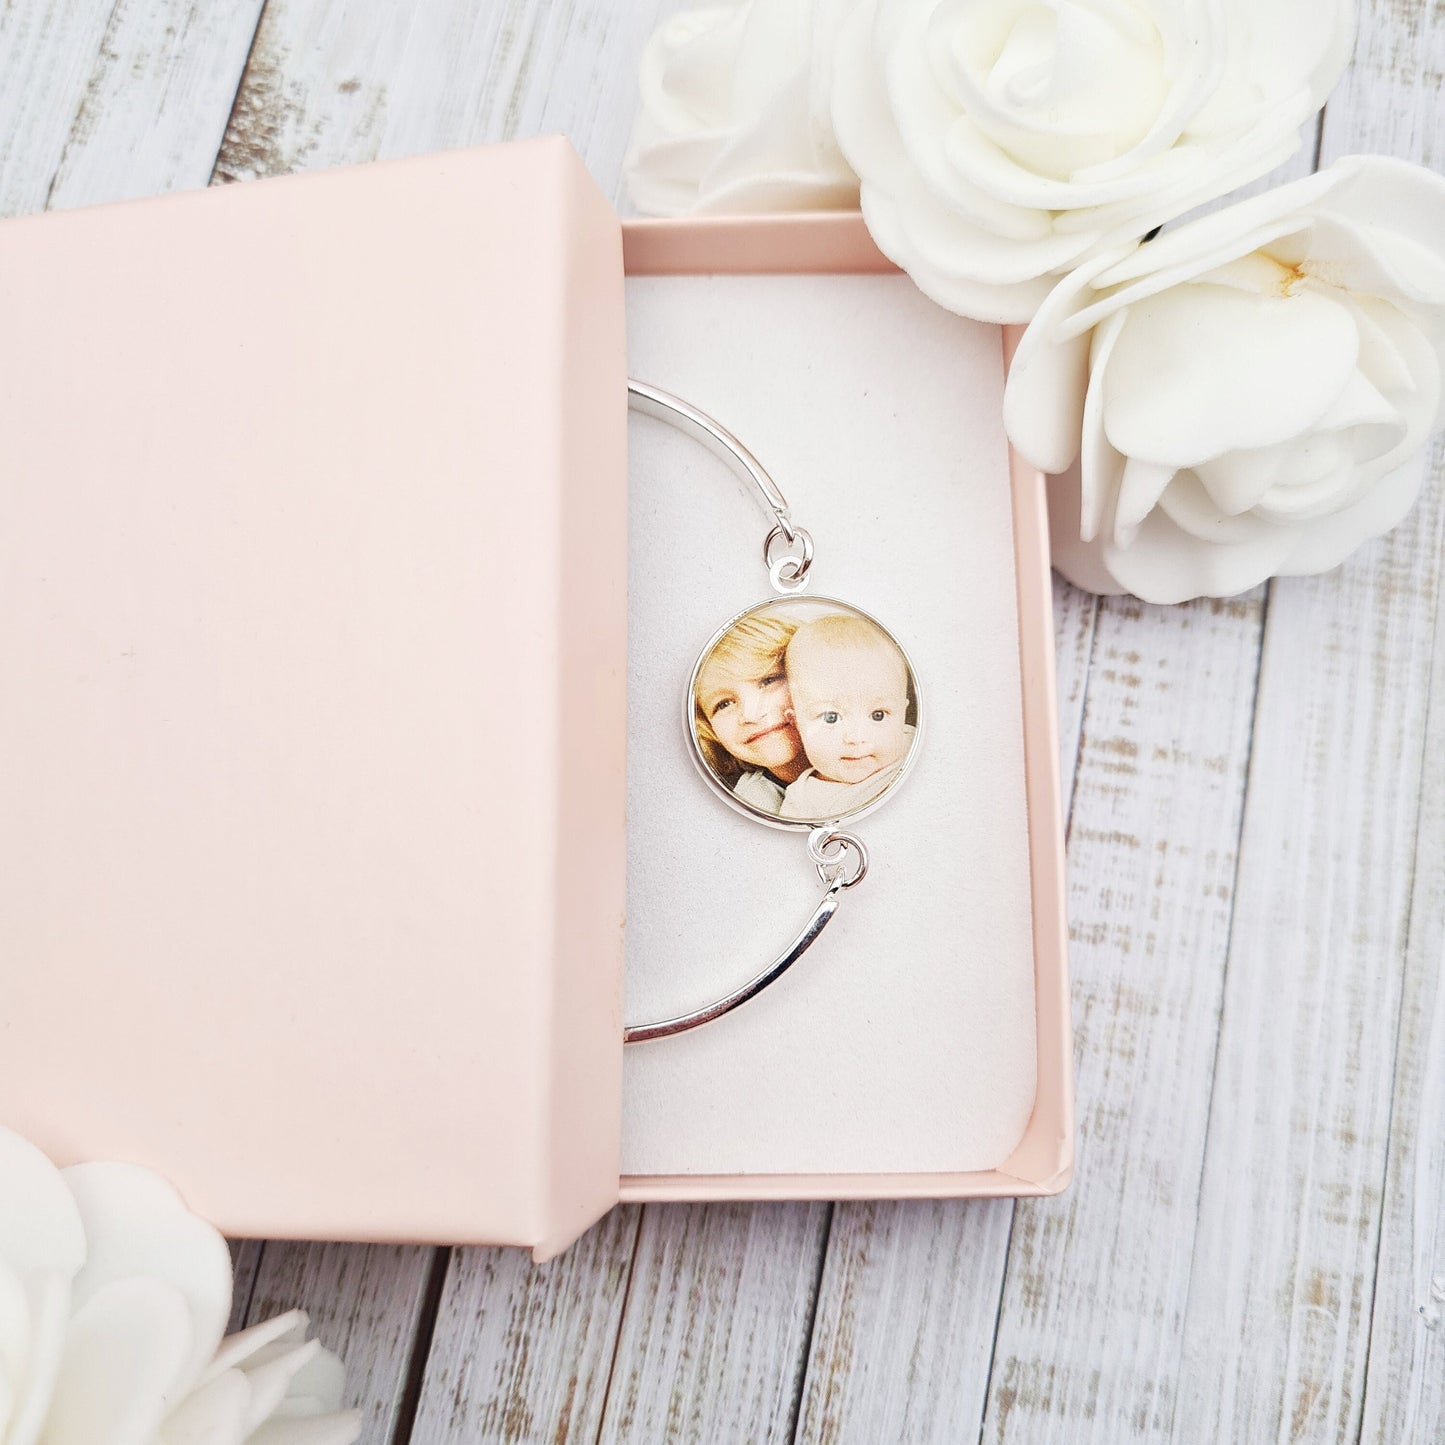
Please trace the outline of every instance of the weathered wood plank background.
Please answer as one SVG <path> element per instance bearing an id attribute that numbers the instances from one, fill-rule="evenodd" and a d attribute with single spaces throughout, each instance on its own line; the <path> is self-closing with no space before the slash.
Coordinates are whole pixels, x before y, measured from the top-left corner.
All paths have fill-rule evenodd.
<path id="1" fill-rule="evenodd" d="M 370 1445 L 485 1441 L 1172 1442 L 1340 1441 L 1411 1445 L 1445 1438 L 1445 1149 L 1445 629 L 1438 628 L 1445 501 L 1439 449 L 1424 498 L 1402 528 L 1325 578 L 1281 581 L 1235 600 L 1163 609 L 1056 589 L 1079 1095 L 1079 1180 L 1058 1201 L 620 1207 L 561 1260 L 537 1269 L 519 1251 L 239 1244 L 236 1323 L 300 1303 L 346 1360 Z M 11 0 L 0 8 L 0 211 L 7 215 L 532 134 L 564 131 L 617 201 L 643 39 L 678 0 L 225 0 Z M 1445 169 L 1445 5 L 1438 0 L 1370 0 L 1352 67 L 1290 175 L 1354 150 L 1380 150 Z"/>

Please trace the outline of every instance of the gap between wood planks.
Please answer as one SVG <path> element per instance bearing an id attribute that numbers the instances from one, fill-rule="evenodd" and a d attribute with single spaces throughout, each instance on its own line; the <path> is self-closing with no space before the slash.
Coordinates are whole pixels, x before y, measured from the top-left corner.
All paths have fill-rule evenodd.
<path id="1" fill-rule="evenodd" d="M 417 1318 L 417 1326 L 412 1337 L 393 1429 L 394 1445 L 409 1445 L 420 1403 L 426 1368 L 439 1317 L 440 1307 L 453 1250 L 447 1246 L 437 1246 L 432 1251 Z"/>
<path id="2" fill-rule="evenodd" d="M 1372 1422 L 1370 1413 L 1374 1355 L 1378 1334 L 1386 1334 L 1379 1309 L 1380 1273 L 1391 1201 L 1389 1186 L 1398 1146 L 1395 1134 L 1399 1081 L 1410 1000 L 1410 969 L 1416 943 L 1416 889 L 1422 848 L 1434 823 L 1426 803 L 1428 792 L 1426 765 L 1436 733 L 1435 714 L 1445 701 L 1437 692 L 1439 651 L 1441 635 L 1441 600 L 1438 594 L 1431 625 L 1420 761 L 1421 785 L 1411 852 L 1401 959 L 1403 974 L 1395 1023 L 1390 1073 L 1390 1092 L 1379 1188 L 1380 1212 L 1372 1259 L 1372 1287 L 1362 1371 L 1362 1392 L 1356 1445 L 1361 1445 Z M 1401 1445 L 1413 1445 L 1419 1421 L 1414 1412 L 1423 1383 L 1412 1378 L 1417 1365 L 1413 1347 L 1405 1381 L 1407 1399 L 1403 1410 L 1407 1424 Z M 1421 1119 L 1416 1118 L 1414 1136 L 1406 1147 L 1410 1157 L 1409 1168 L 1417 1174 L 1421 1167 Z M 1420 1217 L 1418 1189 L 1412 1189 L 1411 1224 L 1412 1246 L 1417 1258 L 1420 1244 L 1414 1233 L 1426 1226 Z M 1440 461 L 1445 455 L 1437 440 L 1433 448 L 1435 465 L 1427 467 L 1424 486 L 1439 485 Z M 1428 1061 L 1419 1079 L 1421 1113 L 1428 1113 Z M 1441 955 L 1434 982 L 1435 1001 L 1445 986 L 1445 955 Z M 1429 1300 L 1412 1298 L 1408 1309 L 1412 1320 L 1429 1306 Z M 1389 1406 L 1388 1374 L 1380 1388 Z M 1432 1015 L 1439 1002 L 1433 1001 L 1425 1007 Z M 1428 946 L 1429 918 L 1424 925 Z"/>
<path id="3" fill-rule="evenodd" d="M 623 1327 L 626 1320 L 631 1299 L 643 1219 L 647 1206 L 643 1205 L 639 1208 L 630 1246 L 627 1269 L 617 1327 L 609 1359 L 608 1370 L 598 1417 L 598 1425 L 593 1445 L 599 1445 L 606 1425 L 616 1369 L 621 1346 Z M 408 1445 L 408 1442 L 398 1441 L 395 1445 Z"/>
<path id="4" fill-rule="evenodd" d="M 1238 827 L 1234 841 L 1235 863 L 1231 885 L 1229 917 L 1220 982 L 1220 1010 L 1206 1104 L 1202 1137 L 1207 1148 L 1219 1071 L 1220 1053 L 1224 1034 L 1225 984 L 1234 950 L 1234 921 L 1247 806 L 1241 806 Z M 1272 583 L 1266 581 L 1261 604 L 1254 678 L 1254 694 L 1244 758 L 1244 795 L 1247 803 L 1253 762 L 1264 642 L 1267 629 Z M 1202 1213 L 1205 1173 L 1201 1166 L 1196 1192 L 1194 1216 L 1197 1221 Z M 1194 1256 L 1191 1251 L 1189 1277 L 1184 1293 L 1182 1318 L 1187 1318 L 1190 1298 L 1192 1293 Z M 1318 168 L 1322 127 L 1322 115 L 1316 133 L 1313 166 Z M 1178 1403 L 1177 1394 L 1171 1406 L 1170 1435 L 1174 1434 L 1174 1416 Z"/>
<path id="5" fill-rule="evenodd" d="M 1072 766 L 1069 773 L 1069 791 L 1064 810 L 1064 843 L 1066 859 L 1072 828 L 1075 801 L 1085 738 L 1084 720 L 1087 713 L 1090 687 L 1098 638 L 1097 622 L 1101 604 L 1098 596 L 1092 596 L 1087 603 L 1088 648 L 1078 702 L 1078 721 L 1074 739 Z M 988 1402 L 991 1396 L 997 1355 L 997 1345 L 1005 1301 L 1008 1263 L 1012 1247 L 1018 1201 L 1010 1201 L 1008 1227 L 996 1297 L 988 1360 L 985 1368 L 982 1395 L 984 1407 L 980 1413 L 977 1438 L 978 1445 L 983 1445 L 988 1419 Z"/>
<path id="6" fill-rule="evenodd" d="M 1361 1401 L 1360 1427 L 1356 1434 L 1356 1445 L 1362 1444 L 1368 1418 L 1365 1406 L 1371 1377 L 1371 1357 L 1376 1341 L 1377 1311 L 1375 1307 L 1385 1230 L 1385 1218 L 1389 1203 L 1388 1183 L 1392 1162 L 1396 1099 L 1402 1037 L 1409 998 L 1408 980 L 1402 980 L 1396 1014 L 1390 1072 L 1390 1093 L 1385 1132 L 1387 1143 L 1381 1162 L 1379 1188 L 1380 1214 L 1374 1242 L 1371 1290 L 1362 1373 L 1364 1396 Z M 1422 831 L 1426 825 L 1425 811 L 1422 806 L 1417 813 L 1410 867 L 1403 935 L 1402 970 L 1408 967 L 1415 921 L 1415 882 L 1418 871 Z M 1431 736 L 1430 713 L 1435 702 L 1433 677 L 1428 685 L 1425 703 L 1425 722 L 1421 739 L 1421 777 Z M 1439 608 L 1438 603 L 1432 628 L 1430 654 L 1433 659 L 1439 628 Z M 1437 978 L 1436 987 L 1445 986 L 1445 979 Z M 1403 1445 L 1411 1445 L 1408 1436 Z"/>
<path id="7" fill-rule="evenodd" d="M 806 1389 L 812 1342 L 817 1321 L 822 1291 L 823 1279 L 837 1206 L 835 1201 L 828 1203 L 814 1272 L 808 1322 L 801 1341 L 801 1366 L 798 1370 L 790 1410 L 788 1432 L 789 1443 L 795 1441 L 801 1421 Z"/>
<path id="8" fill-rule="evenodd" d="M 234 183 L 234 178 L 224 174 L 221 169 L 222 160 L 227 151 L 227 143 L 237 122 L 238 112 L 250 92 L 248 83 L 251 79 L 253 64 L 255 60 L 258 40 L 264 24 L 270 0 L 262 0 L 243 67 L 222 133 L 222 139 L 211 167 L 209 185 Z"/>

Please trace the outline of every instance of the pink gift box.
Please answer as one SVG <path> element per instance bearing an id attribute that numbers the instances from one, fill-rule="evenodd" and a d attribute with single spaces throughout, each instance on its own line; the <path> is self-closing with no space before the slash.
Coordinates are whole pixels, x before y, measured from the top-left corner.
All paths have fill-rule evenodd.
<path id="1" fill-rule="evenodd" d="M 948 1197 L 1057 1193 L 1072 1170 L 1072 1094 L 1050 596 L 1042 477 L 1012 458 L 1012 487 L 1037 1026 L 1034 1116 L 1012 1157 L 990 1172 L 620 1176 L 625 819 L 627 510 L 623 273 L 890 271 L 855 215 L 620 223 L 564 141 L 542 140 L 394 161 L 0 223 L 5 526 L 0 529 L 0 753 L 8 761 L 0 806 L 1 1118 L 64 1164 L 104 1156 L 150 1165 L 228 1235 L 518 1245 L 549 1258 L 621 1199 Z"/>

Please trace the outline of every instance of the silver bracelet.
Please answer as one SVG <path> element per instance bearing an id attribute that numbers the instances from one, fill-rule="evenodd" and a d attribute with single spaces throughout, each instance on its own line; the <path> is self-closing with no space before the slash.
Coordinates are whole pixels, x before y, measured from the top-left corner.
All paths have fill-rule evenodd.
<path id="1" fill-rule="evenodd" d="M 629 407 L 671 424 L 706 445 L 759 492 L 772 520 L 761 553 L 775 597 L 756 604 L 726 621 L 700 650 L 683 698 L 684 726 L 694 760 L 705 783 L 733 809 L 768 826 L 807 833 L 807 849 L 825 891 L 800 933 L 765 969 L 730 993 L 680 1016 L 624 1028 L 624 1043 L 634 1043 L 676 1035 L 720 1018 L 772 985 L 811 947 L 836 912 L 843 892 L 858 885 L 868 872 L 869 852 L 858 835 L 841 827 L 872 811 L 895 792 L 918 754 L 922 733 L 921 695 L 912 664 L 894 635 L 863 610 L 835 598 L 803 596 L 814 561 L 813 537 L 793 520 L 785 497 L 752 453 L 716 420 L 674 395 L 632 379 L 628 382 Z"/>

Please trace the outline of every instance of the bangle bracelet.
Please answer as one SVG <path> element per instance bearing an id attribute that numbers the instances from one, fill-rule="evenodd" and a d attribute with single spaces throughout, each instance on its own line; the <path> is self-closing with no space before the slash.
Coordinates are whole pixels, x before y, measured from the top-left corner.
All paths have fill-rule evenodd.
<path id="1" fill-rule="evenodd" d="M 810 533 L 795 522 L 777 484 L 748 449 L 716 420 L 674 395 L 632 379 L 628 383 L 629 407 L 675 426 L 711 449 L 760 494 L 772 520 L 761 553 L 775 596 L 749 607 L 723 623 L 699 652 L 683 697 L 684 726 L 694 761 L 707 786 L 733 809 L 768 826 L 807 833 L 807 851 L 823 886 L 822 896 L 800 933 L 766 968 L 725 996 L 676 1017 L 624 1027 L 625 1044 L 677 1035 L 728 1014 L 781 978 L 818 938 L 839 907 L 842 892 L 856 887 L 868 873 L 869 853 L 860 837 L 841 826 L 871 812 L 893 794 L 917 757 L 922 734 L 921 695 L 910 660 L 894 635 L 863 610 L 833 597 L 801 596 L 811 579 L 815 548 Z"/>

